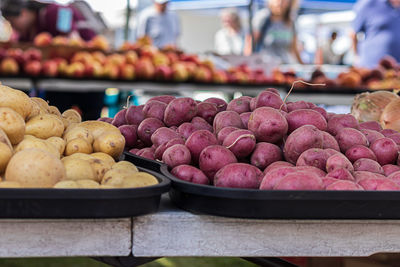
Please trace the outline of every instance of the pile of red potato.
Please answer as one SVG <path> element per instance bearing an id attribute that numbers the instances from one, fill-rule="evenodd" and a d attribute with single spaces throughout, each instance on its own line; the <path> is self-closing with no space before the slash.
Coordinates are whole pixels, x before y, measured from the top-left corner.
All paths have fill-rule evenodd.
<path id="1" fill-rule="evenodd" d="M 262 92 L 256 97 L 242 96 L 227 103 L 222 99 L 210 98 L 201 102 L 188 98 L 176 98 L 172 96 L 157 96 L 150 99 L 145 105 L 132 106 L 117 113 L 114 119 L 100 118 L 119 127 L 126 140 L 126 148 L 131 153 L 150 159 L 161 160 L 169 166 L 173 175 L 183 180 L 199 184 L 207 184 L 219 187 L 244 188 L 267 190 L 400 190 L 400 178 L 399 155 L 400 133 L 389 129 L 382 129 L 379 123 L 375 121 L 360 123 L 350 114 L 333 114 L 311 103 L 303 101 L 284 103 L 276 89 L 271 88 Z"/>

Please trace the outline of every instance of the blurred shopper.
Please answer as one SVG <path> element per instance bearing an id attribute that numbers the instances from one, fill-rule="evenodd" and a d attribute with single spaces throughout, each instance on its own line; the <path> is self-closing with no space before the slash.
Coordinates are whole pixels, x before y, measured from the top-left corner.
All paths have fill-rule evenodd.
<path id="1" fill-rule="evenodd" d="M 356 17 L 353 22 L 353 27 L 354 31 L 353 38 L 353 44 L 354 50 L 359 57 L 357 66 L 358 65 L 371 68 L 376 66 L 381 58 L 388 54 L 393 57 L 398 61 L 400 61 L 400 0 L 359 0 L 354 7 Z M 363 33 L 365 37 L 361 40 L 358 40 L 359 33 Z"/>
<path id="2" fill-rule="evenodd" d="M 46 3 L 30 0 L 1 0 L 1 10 L 2 14 L 10 23 L 17 36 L 17 40 L 27 42 L 32 42 L 36 35 L 42 32 L 47 32 L 54 36 L 60 35 L 71 36 L 75 36 L 79 35 L 83 40 L 90 40 L 97 34 L 89 28 L 90 24 L 79 23 L 85 21 L 85 17 L 72 5 L 61 5 L 53 3 Z M 95 119 L 99 117 L 103 104 L 104 96 L 104 92 L 93 92 L 89 93 L 83 92 L 59 92 L 47 91 L 45 97 L 51 105 L 57 106 L 61 112 L 76 105 L 81 111 L 84 119 Z M 82 27 L 78 25 L 87 25 Z"/>
<path id="3" fill-rule="evenodd" d="M 318 58 L 316 64 L 330 64 L 337 65 L 342 64 L 343 54 L 339 54 L 335 53 L 333 48 L 336 40 L 337 40 L 337 33 L 336 31 L 332 31 L 328 40 L 324 42 L 320 49 L 319 49 L 318 53 L 320 53 Z"/>
<path id="4" fill-rule="evenodd" d="M 253 19 L 254 39 L 255 44 L 254 45 L 256 52 L 264 53 L 280 59 L 281 63 L 291 63 L 302 62 L 299 52 L 294 19 L 293 20 L 294 15 L 292 11 L 295 4 L 295 0 L 269 0 L 267 8 L 261 10 L 256 13 Z"/>
<path id="5" fill-rule="evenodd" d="M 167 46 L 177 46 L 177 40 L 180 34 L 180 25 L 178 17 L 176 14 L 168 10 L 167 8 L 169 0 L 154 0 L 154 4 L 151 6 L 145 9 L 139 14 L 137 30 L 137 37 L 140 38 L 146 36 L 150 37 L 156 47 L 161 48 Z"/>
<path id="6" fill-rule="evenodd" d="M 239 55 L 243 54 L 244 45 L 245 41 L 245 34 L 243 30 L 238 12 L 238 10 L 234 8 L 228 8 L 222 10 L 221 15 L 222 28 L 215 34 L 215 49 L 218 54 L 225 55 Z"/>

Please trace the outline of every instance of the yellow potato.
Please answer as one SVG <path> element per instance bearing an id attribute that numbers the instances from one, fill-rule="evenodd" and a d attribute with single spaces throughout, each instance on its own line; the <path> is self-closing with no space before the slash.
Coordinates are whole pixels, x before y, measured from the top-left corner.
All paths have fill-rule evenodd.
<path id="1" fill-rule="evenodd" d="M 75 153 L 84 153 L 89 154 L 93 152 L 93 150 L 92 145 L 82 138 L 76 138 L 71 140 L 66 144 L 65 151 L 65 155 L 67 156 L 71 155 Z"/>
<path id="2" fill-rule="evenodd" d="M 6 169 L 7 165 L 13 154 L 13 152 L 12 150 L 7 144 L 0 142 L 0 173 L 3 173 Z"/>
<path id="3" fill-rule="evenodd" d="M 56 184 L 55 184 L 53 188 L 62 189 L 72 189 L 79 188 L 78 183 L 77 185 L 76 181 L 66 180 L 62 180 L 64 181 L 61 181 Z"/>
<path id="4" fill-rule="evenodd" d="M 135 172 L 138 172 L 138 170 L 136 166 L 132 163 L 127 161 L 120 161 L 112 165 L 111 169 L 115 169 L 128 170 Z"/>
<path id="5" fill-rule="evenodd" d="M 113 125 L 102 121 L 97 121 L 92 120 L 88 121 L 85 121 L 79 124 L 79 126 L 87 129 L 90 131 L 94 138 L 95 139 L 96 139 L 101 135 L 106 132 L 119 133 L 120 135 L 120 132 L 118 128 Z"/>
<path id="6" fill-rule="evenodd" d="M 89 154 L 81 153 L 77 152 L 79 153 L 75 153 L 71 155 L 67 156 L 61 159 L 64 160 L 68 160 L 69 158 L 73 158 L 83 160 L 90 160 L 95 158 Z"/>
<path id="7" fill-rule="evenodd" d="M 6 133 L 0 128 L 0 143 L 3 143 L 10 147 L 11 149 L 13 148 L 11 143 Z"/>
<path id="8" fill-rule="evenodd" d="M 53 136 L 61 137 L 64 131 L 64 125 L 60 118 L 55 115 L 49 114 L 40 114 L 30 119 L 26 124 L 26 133 L 42 139 L 46 139 Z"/>
<path id="9" fill-rule="evenodd" d="M 92 159 L 87 161 L 90 163 L 90 164 L 96 175 L 96 179 L 95 180 L 99 182 L 101 181 L 105 173 L 110 170 L 110 166 L 109 168 L 108 164 L 101 160 L 96 158 Z"/>
<path id="10" fill-rule="evenodd" d="M 10 181 L 19 182 L 22 187 L 33 188 L 51 188 L 58 182 L 65 179 L 66 173 L 64 166 L 60 160 L 49 152 L 39 149 L 34 148 L 32 149 L 28 149 L 18 152 L 12 157 L 7 166 L 5 174 L 5 180 Z"/>
<path id="11" fill-rule="evenodd" d="M 22 91 L 13 89 L 7 86 L 1 85 L 0 86 L 0 107 L 8 107 L 12 109 L 22 116 L 21 117 L 25 120 L 30 114 L 32 110 L 32 104 L 29 97 L 23 92 Z"/>
<path id="12" fill-rule="evenodd" d="M 71 130 L 79 125 L 79 123 L 69 123 L 67 127 L 65 128 L 64 135 L 66 134 Z"/>
<path id="13" fill-rule="evenodd" d="M 23 140 L 25 132 L 25 122 L 21 115 L 16 112 L 12 109 L 7 107 L 0 107 L 0 126 L 7 135 L 10 141 L 13 145 L 17 144 Z"/>
<path id="14" fill-rule="evenodd" d="M 35 136 L 31 135 L 24 135 L 24 140 L 27 139 L 37 139 Z"/>
<path id="15" fill-rule="evenodd" d="M 20 183 L 12 181 L 1 181 L 0 184 L 0 188 L 20 188 L 22 187 Z"/>
<path id="16" fill-rule="evenodd" d="M 132 188 L 149 186 L 153 185 L 158 184 L 158 180 L 152 175 L 148 173 L 144 172 L 138 172 L 124 178 L 122 185 L 123 188 Z"/>
<path id="17" fill-rule="evenodd" d="M 91 133 L 85 128 L 83 128 L 78 126 L 76 127 L 75 127 L 66 133 L 65 133 L 63 137 L 64 139 L 67 143 L 71 140 L 77 138 L 82 138 L 86 140 L 89 144 L 92 144 L 94 140 L 94 139 Z"/>
<path id="18" fill-rule="evenodd" d="M 64 180 L 81 180 L 85 179 L 96 180 L 96 176 L 95 172 L 88 161 L 75 158 L 71 158 L 67 159 L 65 157 L 62 161 L 66 171 L 66 176 Z"/>
<path id="19" fill-rule="evenodd" d="M 16 152 L 17 152 L 28 149 L 35 148 L 44 150 L 52 154 L 58 158 L 60 158 L 60 153 L 58 149 L 51 143 L 41 139 L 33 137 L 34 138 L 28 137 L 30 138 L 26 138 L 16 146 L 15 151 Z"/>
<path id="20" fill-rule="evenodd" d="M 32 109 L 30 114 L 26 119 L 28 120 L 33 117 L 42 113 L 43 113 L 39 105 L 34 101 L 30 99 L 30 101 L 32 105 Z"/>
<path id="21" fill-rule="evenodd" d="M 133 175 L 135 173 L 131 171 L 122 170 L 120 169 L 116 169 L 112 170 L 112 169 L 105 173 L 101 181 L 101 184 L 110 185 L 118 187 L 121 187 L 124 179 L 129 176 Z"/>
<path id="22" fill-rule="evenodd" d="M 81 116 L 76 110 L 72 109 L 67 109 L 69 110 L 66 110 L 60 115 L 64 118 L 71 123 L 80 123 L 82 120 Z"/>
<path id="23" fill-rule="evenodd" d="M 50 113 L 50 111 L 49 107 L 48 102 L 47 103 L 44 99 L 37 97 L 31 97 L 30 100 L 36 103 L 39 107 L 41 111 L 40 114 L 46 114 Z"/>
<path id="24" fill-rule="evenodd" d="M 67 129 L 69 127 L 70 123 L 69 121 L 62 117 L 59 118 L 62 120 L 62 121 L 64 125 L 64 129 Z"/>
<path id="25" fill-rule="evenodd" d="M 101 160 L 111 168 L 112 166 L 115 162 L 115 160 L 109 155 L 105 153 L 101 152 L 95 152 L 97 153 L 93 153 L 90 155 Z"/>
<path id="26" fill-rule="evenodd" d="M 125 145 L 125 140 L 124 136 L 120 133 L 110 132 L 105 132 L 97 138 L 95 138 L 95 140 L 93 144 L 93 148 L 95 152 L 101 152 L 106 153 L 113 157 L 114 159 L 118 159 L 123 152 Z"/>
<path id="27" fill-rule="evenodd" d="M 63 155 L 65 149 L 66 143 L 63 138 L 57 137 L 51 137 L 45 140 L 49 143 L 50 143 L 56 147 L 60 153 L 60 155 Z"/>
<path id="28" fill-rule="evenodd" d="M 52 114 L 57 116 L 60 117 L 61 120 L 61 114 L 59 110 L 56 106 L 49 106 L 49 114 Z"/>
<path id="29" fill-rule="evenodd" d="M 89 189 L 99 189 L 100 187 L 99 183 L 96 182 L 92 180 L 80 180 L 76 181 L 76 182 L 78 186 L 78 188 Z"/>
<path id="30" fill-rule="evenodd" d="M 99 188 L 102 189 L 115 189 L 116 187 L 109 185 L 105 185 L 101 184 Z"/>

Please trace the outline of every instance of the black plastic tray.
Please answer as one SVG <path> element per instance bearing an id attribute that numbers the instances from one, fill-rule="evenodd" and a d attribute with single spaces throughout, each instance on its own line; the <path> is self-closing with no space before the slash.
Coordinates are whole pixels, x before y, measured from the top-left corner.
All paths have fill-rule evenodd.
<path id="1" fill-rule="evenodd" d="M 140 170 L 150 173 L 158 179 L 159 184 L 151 186 L 139 188 L 109 189 L 19 189 L 0 189 L 0 218 L 55 218 L 60 219 L 83 218 L 113 218 L 130 217 L 154 212 L 158 210 L 161 194 L 167 192 L 170 187 L 170 181 L 158 173 L 138 166 Z"/>
<path id="2" fill-rule="evenodd" d="M 180 208 L 195 213 L 203 213 L 222 216 L 242 218 L 275 219 L 400 219 L 400 191 L 289 191 L 221 188 L 212 186 L 193 184 L 176 178 L 168 171 L 168 167 L 164 164 L 139 157 L 132 154 L 128 156 L 135 165 L 148 167 L 155 171 L 159 170 L 164 175 L 172 181 L 171 188 L 169 195 L 172 201 Z"/>

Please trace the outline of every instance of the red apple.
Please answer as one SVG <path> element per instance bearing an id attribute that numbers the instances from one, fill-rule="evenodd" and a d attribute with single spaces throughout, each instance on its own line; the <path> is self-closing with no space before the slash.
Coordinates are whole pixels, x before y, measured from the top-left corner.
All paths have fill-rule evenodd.
<path id="1" fill-rule="evenodd" d="M 39 49 L 33 48 L 28 48 L 24 53 L 24 60 L 25 62 L 34 60 L 41 61 L 42 57 L 42 53 Z"/>
<path id="2" fill-rule="evenodd" d="M 0 65 L 0 68 L 1 74 L 6 75 L 14 75 L 18 74 L 19 70 L 19 66 L 16 60 L 8 57 L 3 59 Z"/>
<path id="3" fill-rule="evenodd" d="M 56 61 L 54 60 L 45 60 L 42 67 L 42 72 L 44 76 L 51 77 L 56 77 L 58 74 L 58 66 Z"/>
<path id="4" fill-rule="evenodd" d="M 179 62 L 172 65 L 172 77 L 174 81 L 181 82 L 185 81 L 189 79 L 189 73 L 185 64 L 183 63 L 179 63 Z"/>
<path id="5" fill-rule="evenodd" d="M 199 82 L 211 82 L 213 77 L 213 75 L 209 68 L 203 66 L 199 66 L 195 72 L 194 79 Z"/>
<path id="6" fill-rule="evenodd" d="M 106 60 L 106 57 L 103 52 L 99 51 L 95 51 L 91 53 L 93 59 L 98 62 L 102 65 L 105 64 Z"/>
<path id="7" fill-rule="evenodd" d="M 172 68 L 168 66 L 157 66 L 155 72 L 155 78 L 158 80 L 167 81 L 171 80 L 173 73 Z"/>
<path id="8" fill-rule="evenodd" d="M 93 61 L 93 62 L 85 64 L 85 76 L 89 77 L 93 77 L 98 78 L 102 77 L 104 73 L 104 70 L 102 65 L 96 61 Z"/>
<path id="9" fill-rule="evenodd" d="M 79 51 L 81 52 L 76 52 L 71 59 L 71 62 L 80 62 L 84 64 L 86 64 L 90 63 L 94 60 L 92 55 L 89 52 L 85 51 Z"/>
<path id="10" fill-rule="evenodd" d="M 106 64 L 104 67 L 104 74 L 103 74 L 105 78 L 110 79 L 118 79 L 119 75 L 119 70 L 117 66 L 113 64 Z"/>
<path id="11" fill-rule="evenodd" d="M 153 57 L 157 52 L 158 54 L 158 50 L 157 48 L 150 45 L 144 45 L 146 46 L 142 46 L 140 50 L 140 56 L 143 57 L 153 58 Z"/>
<path id="12" fill-rule="evenodd" d="M 155 69 L 150 59 L 146 58 L 142 58 L 138 60 L 139 61 L 135 64 L 135 68 L 136 76 L 141 79 L 151 79 L 154 77 Z"/>
<path id="13" fill-rule="evenodd" d="M 59 74 L 60 75 L 65 75 L 66 73 L 66 69 L 68 65 L 67 61 L 63 58 L 55 58 L 51 60 L 54 60 L 56 62 L 57 66 L 57 71 Z"/>
<path id="14" fill-rule="evenodd" d="M 101 50 L 107 50 L 109 49 L 109 45 L 108 41 L 105 37 L 101 35 L 98 35 L 93 38 L 93 39 L 88 42 L 88 47 Z"/>
<path id="15" fill-rule="evenodd" d="M 34 45 L 39 46 L 47 46 L 51 44 L 52 40 L 52 36 L 47 32 L 43 32 L 36 35 L 36 37 L 34 39 Z"/>
<path id="16" fill-rule="evenodd" d="M 6 49 L 5 49 L 1 47 L 0 48 L 0 60 L 1 60 L 6 57 L 6 53 L 7 55 Z"/>
<path id="17" fill-rule="evenodd" d="M 116 53 L 109 55 L 106 60 L 107 64 L 121 65 L 125 63 L 126 59 L 123 55 Z"/>
<path id="18" fill-rule="evenodd" d="M 167 56 L 161 52 L 157 52 L 159 53 L 155 53 L 152 59 L 153 59 L 153 62 L 154 66 L 158 67 L 159 66 L 168 66 L 170 63 L 168 56 Z"/>
<path id="19" fill-rule="evenodd" d="M 135 69 L 134 65 L 128 64 L 123 64 L 120 68 L 120 77 L 123 79 L 127 80 L 131 80 L 135 79 Z"/>
<path id="20" fill-rule="evenodd" d="M 241 84 L 249 83 L 249 77 L 247 73 L 239 71 L 237 71 L 232 73 L 230 78 L 231 82 L 236 83 L 243 83 Z"/>
<path id="21" fill-rule="evenodd" d="M 32 76 L 36 76 L 40 75 L 42 67 L 41 62 L 36 60 L 31 60 L 33 61 L 27 61 L 24 66 L 24 70 L 27 75 Z"/>
<path id="22" fill-rule="evenodd" d="M 9 48 L 6 53 L 6 57 L 10 57 L 17 61 L 18 64 L 22 65 L 24 62 L 24 54 L 22 49 L 18 48 Z"/>
<path id="23" fill-rule="evenodd" d="M 174 52 L 167 52 L 166 54 L 169 60 L 170 64 L 173 64 L 178 62 L 179 60 L 179 56 Z"/>
<path id="24" fill-rule="evenodd" d="M 54 45 L 67 45 L 68 43 L 68 39 L 64 36 L 57 36 L 53 38 L 51 43 Z"/>
<path id="25" fill-rule="evenodd" d="M 84 76 L 85 71 L 85 67 L 83 63 L 79 62 L 73 62 L 66 67 L 65 71 L 65 75 L 69 77 L 80 78 Z"/>
<path id="26" fill-rule="evenodd" d="M 213 80 L 215 83 L 222 84 L 227 83 L 229 80 L 228 74 L 224 71 L 222 70 L 218 70 L 213 73 Z"/>
<path id="27" fill-rule="evenodd" d="M 85 41 L 79 37 L 73 37 L 68 40 L 68 45 L 73 47 L 84 48 L 86 45 Z"/>
<path id="28" fill-rule="evenodd" d="M 129 51 L 125 53 L 125 57 L 126 63 L 131 64 L 135 64 L 137 61 L 138 60 L 138 56 L 136 52 L 134 51 Z"/>

